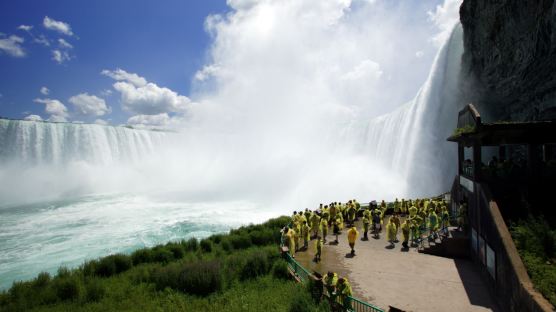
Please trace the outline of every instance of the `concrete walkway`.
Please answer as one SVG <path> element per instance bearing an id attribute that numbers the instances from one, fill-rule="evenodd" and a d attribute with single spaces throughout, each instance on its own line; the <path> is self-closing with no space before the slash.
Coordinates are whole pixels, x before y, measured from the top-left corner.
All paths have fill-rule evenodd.
<path id="1" fill-rule="evenodd" d="M 345 229 L 339 237 L 339 245 L 329 244 L 334 240 L 334 236 L 328 235 L 328 242 L 324 245 L 321 263 L 313 263 L 314 251 L 314 240 L 310 242 L 308 251 L 301 251 L 296 253 L 296 258 L 302 265 L 310 270 L 325 274 L 329 271 L 334 271 L 340 276 L 347 277 L 353 286 L 354 296 L 373 304 L 387 311 L 389 305 L 406 311 L 436 311 L 440 312 L 449 311 L 499 311 L 495 306 L 494 300 L 483 283 L 475 266 L 471 261 L 439 257 L 418 253 L 416 248 L 411 248 L 407 251 L 402 251 L 401 243 L 390 249 L 382 231 L 380 239 L 375 239 L 369 234 L 369 241 L 358 240 L 355 245 L 356 255 L 351 258 L 347 238 Z M 357 228 L 363 236 L 360 223 Z"/>

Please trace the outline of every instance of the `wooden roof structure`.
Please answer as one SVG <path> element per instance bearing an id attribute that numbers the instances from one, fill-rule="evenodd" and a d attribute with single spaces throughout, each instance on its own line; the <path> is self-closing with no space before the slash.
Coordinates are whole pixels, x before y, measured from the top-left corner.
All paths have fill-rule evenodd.
<path id="1" fill-rule="evenodd" d="M 537 144 L 556 143 L 556 121 L 509 122 L 482 123 L 480 115 L 473 104 L 468 104 L 464 109 L 459 112 L 456 133 L 451 136 L 446 140 L 458 143 L 468 147 L 477 144 L 481 146 L 494 146 L 516 144 Z"/>

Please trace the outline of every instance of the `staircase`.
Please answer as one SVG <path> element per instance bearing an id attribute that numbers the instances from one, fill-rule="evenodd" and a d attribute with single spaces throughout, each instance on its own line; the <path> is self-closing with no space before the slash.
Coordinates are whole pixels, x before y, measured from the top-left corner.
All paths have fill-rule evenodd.
<path id="1" fill-rule="evenodd" d="M 469 258 L 469 237 L 464 232 L 458 231 L 456 227 L 449 227 L 447 230 L 447 235 L 442 235 L 440 230 L 437 238 L 433 239 L 424 238 L 419 244 L 418 252 L 431 255 L 449 258 Z"/>

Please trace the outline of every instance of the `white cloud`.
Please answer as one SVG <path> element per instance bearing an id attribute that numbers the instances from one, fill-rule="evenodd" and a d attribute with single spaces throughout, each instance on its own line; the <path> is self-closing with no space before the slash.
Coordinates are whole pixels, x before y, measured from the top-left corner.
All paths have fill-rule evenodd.
<path id="1" fill-rule="evenodd" d="M 110 89 L 104 89 L 106 90 L 102 90 L 100 93 L 101 95 L 105 97 L 110 96 L 113 94 L 112 90 Z"/>
<path id="2" fill-rule="evenodd" d="M 50 115 L 47 121 L 62 122 L 66 122 L 69 115 L 66 106 L 61 102 L 59 100 L 46 98 L 42 99 L 37 98 L 33 101 L 37 103 L 45 104 L 45 112 Z"/>
<path id="3" fill-rule="evenodd" d="M 68 49 L 72 49 L 73 47 L 73 45 L 72 45 L 65 40 L 66 39 L 60 38 L 59 37 L 58 42 L 60 47 L 63 48 Z"/>
<path id="4" fill-rule="evenodd" d="M 211 64 L 205 66 L 200 70 L 196 72 L 195 77 L 196 80 L 200 81 L 204 81 L 212 77 L 213 76 L 217 76 L 220 70 L 219 66 L 215 64 Z"/>
<path id="5" fill-rule="evenodd" d="M 43 86 L 42 88 L 41 86 L 40 93 L 44 95 L 48 95 L 50 92 L 50 90 L 45 86 Z"/>
<path id="6" fill-rule="evenodd" d="M 96 119 L 94 122 L 95 124 L 100 125 L 109 125 L 108 121 L 101 119 Z"/>
<path id="7" fill-rule="evenodd" d="M 58 64 L 62 64 L 62 63 L 71 59 L 71 58 L 68 52 L 59 50 L 52 50 L 52 60 L 56 61 Z"/>
<path id="8" fill-rule="evenodd" d="M 171 119 L 167 113 L 162 113 L 154 115 L 137 115 L 133 116 L 128 119 L 127 124 L 134 126 L 157 127 L 162 127 L 166 126 L 170 123 Z"/>
<path id="9" fill-rule="evenodd" d="M 455 24 L 459 23 L 459 9 L 463 0 L 444 0 L 444 3 L 441 5 L 437 5 L 434 11 L 428 11 L 429 19 L 436 25 L 440 32 L 435 35 L 431 39 L 436 46 L 440 46 L 449 36 Z"/>
<path id="10" fill-rule="evenodd" d="M 27 116 L 23 119 L 25 120 L 30 121 L 41 121 L 43 120 L 41 116 L 32 114 Z"/>
<path id="11" fill-rule="evenodd" d="M 39 37 L 33 37 L 34 42 L 38 43 L 44 46 L 48 47 L 50 46 L 50 42 L 48 38 L 41 34 Z"/>
<path id="12" fill-rule="evenodd" d="M 28 32 L 34 27 L 30 25 L 21 25 L 16 29 L 22 30 Z M 35 116 L 37 115 L 33 115 L 31 116 Z"/>
<path id="13" fill-rule="evenodd" d="M 102 116 L 111 112 L 111 109 L 106 105 L 105 100 L 96 96 L 86 93 L 82 93 L 77 95 L 70 98 L 69 101 L 74 107 L 78 114 L 88 116 Z"/>
<path id="14" fill-rule="evenodd" d="M 117 69 L 112 71 L 108 70 L 102 70 L 101 74 L 109 77 L 115 80 L 120 81 L 125 81 L 130 83 L 137 87 L 141 87 L 146 85 L 147 83 L 146 79 L 138 75 L 133 73 L 129 73 L 121 69 Z"/>
<path id="15" fill-rule="evenodd" d="M 416 52 L 415 55 L 417 58 L 420 58 L 424 56 L 424 52 L 420 50 Z"/>
<path id="16" fill-rule="evenodd" d="M 72 36 L 73 34 L 71 27 L 69 24 L 61 21 L 57 21 L 48 17 L 49 16 L 45 16 L 43 22 L 43 26 L 48 29 L 51 30 L 55 31 L 68 36 Z"/>
<path id="17" fill-rule="evenodd" d="M 254 0 L 227 0 L 227 5 L 231 7 L 236 10 L 245 10 L 249 9 L 259 2 L 261 2 L 262 1 Z"/>
<path id="18" fill-rule="evenodd" d="M 147 82 L 145 78 L 133 73 L 129 73 L 120 69 L 113 71 L 103 70 L 102 74 L 119 81 L 113 84 L 114 89 L 120 93 L 120 100 L 124 110 L 133 113 L 143 115 L 155 115 L 163 113 L 184 113 L 191 103 L 189 98 L 164 87 L 160 87 L 153 83 Z"/>
<path id="19" fill-rule="evenodd" d="M 25 40 L 21 37 L 14 35 L 12 35 L 6 38 L 3 37 L 5 36 L 0 35 L 0 52 L 3 52 L 11 56 L 16 57 L 23 57 L 27 54 L 21 45 L 24 41 Z"/>
<path id="20" fill-rule="evenodd" d="M 383 73 L 381 69 L 379 64 L 371 60 L 366 59 L 354 67 L 353 69 L 342 76 L 342 79 L 347 80 L 362 80 L 360 79 L 374 80 L 379 79 Z"/>

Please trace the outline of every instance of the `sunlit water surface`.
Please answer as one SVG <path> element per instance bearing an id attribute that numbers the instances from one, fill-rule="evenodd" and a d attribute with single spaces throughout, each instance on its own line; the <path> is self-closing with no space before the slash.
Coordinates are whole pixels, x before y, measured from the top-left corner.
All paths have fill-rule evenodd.
<path id="1" fill-rule="evenodd" d="M 262 208 L 261 204 L 245 202 L 169 202 L 152 197 L 123 194 L 110 194 L 112 195 L 91 196 L 69 200 L 10 207 L 0 210 L 0 289 L 7 289 L 14 280 L 24 280 L 32 278 L 42 271 L 55 273 L 60 266 L 76 267 L 86 260 L 118 252 L 129 253 L 138 248 L 151 246 L 169 241 L 185 239 L 193 237 L 202 238 L 212 234 L 225 232 L 232 228 L 245 224 L 261 222 L 277 215 Z"/>

